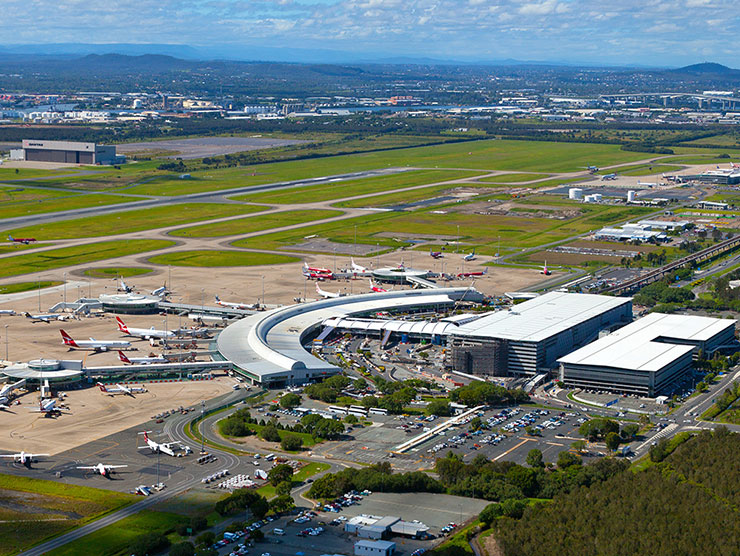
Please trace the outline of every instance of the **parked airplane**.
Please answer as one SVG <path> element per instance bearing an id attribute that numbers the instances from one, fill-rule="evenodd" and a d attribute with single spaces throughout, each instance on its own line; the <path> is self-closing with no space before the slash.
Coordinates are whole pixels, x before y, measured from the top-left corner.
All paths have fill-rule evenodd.
<path id="1" fill-rule="evenodd" d="M 540 269 L 540 274 L 547 275 L 551 275 L 551 271 L 549 270 L 547 266 L 547 262 L 545 260 L 545 263 L 541 271 Z"/>
<path id="2" fill-rule="evenodd" d="M 319 273 L 308 271 L 304 269 L 303 274 L 307 279 L 326 280 L 334 280 L 335 278 L 334 273 Z"/>
<path id="3" fill-rule="evenodd" d="M 14 391 L 15 390 L 25 385 L 26 379 L 22 379 L 12 384 L 5 384 L 0 391 L 0 409 L 9 409 L 8 403 Z"/>
<path id="4" fill-rule="evenodd" d="M 488 268 L 486 268 L 482 271 L 463 272 L 456 274 L 457 278 L 465 278 L 469 277 L 482 276 L 487 274 L 487 272 Z"/>
<path id="5" fill-rule="evenodd" d="M 92 337 L 88 340 L 84 340 L 76 341 L 62 329 L 59 329 L 63 339 L 63 344 L 68 346 L 71 349 L 89 349 L 97 352 L 106 351 L 110 349 L 123 349 L 131 347 L 131 343 L 127 341 L 117 340 L 96 340 Z"/>
<path id="6" fill-rule="evenodd" d="M 730 169 L 740 169 L 740 163 L 738 163 L 730 162 Z"/>
<path id="7" fill-rule="evenodd" d="M 443 258 L 443 253 L 440 251 L 432 251 L 430 247 L 430 251 L 429 254 L 432 258 L 437 259 Z"/>
<path id="8" fill-rule="evenodd" d="M 16 314 L 14 310 L 4 309 L 2 310 L 0 310 L 0 315 L 7 315 L 11 316 Z"/>
<path id="9" fill-rule="evenodd" d="M 42 413 L 46 416 L 51 416 L 59 414 L 63 412 L 67 412 L 68 410 L 56 407 L 56 399 L 51 399 L 47 400 L 40 400 L 38 409 L 30 409 L 30 411 L 35 412 Z"/>
<path id="10" fill-rule="evenodd" d="M 126 465 L 109 465 L 101 463 L 96 464 L 98 465 L 90 466 L 79 466 L 75 469 L 86 470 L 90 470 L 94 471 L 104 477 L 109 478 L 113 473 L 114 469 L 129 467 Z"/>
<path id="11" fill-rule="evenodd" d="M 388 290 L 376 285 L 371 278 L 370 282 L 370 286 L 372 291 L 378 293 L 387 292 Z"/>
<path id="12" fill-rule="evenodd" d="M 121 318 L 117 316 L 116 319 L 118 327 L 118 330 L 128 336 L 136 336 L 146 340 L 155 339 L 175 338 L 176 336 L 175 332 L 164 330 L 158 330 L 153 327 L 148 329 L 129 327 L 123 322 Z"/>
<path id="13" fill-rule="evenodd" d="M 64 320 L 71 319 L 73 315 L 61 313 L 39 314 L 31 314 L 27 312 L 23 312 L 24 316 L 27 318 L 32 319 L 33 322 L 43 322 L 48 324 L 54 320 L 62 321 Z"/>
<path id="14" fill-rule="evenodd" d="M 130 364 L 145 364 L 162 363 L 166 363 L 170 361 L 164 356 L 148 357 L 134 357 L 128 358 L 121 350 L 118 353 L 119 360 L 125 363 Z"/>
<path id="15" fill-rule="evenodd" d="M 29 244 L 38 241 L 34 238 L 13 238 L 10 234 L 8 237 L 8 241 L 15 243 L 20 243 L 28 245 Z"/>
<path id="16" fill-rule="evenodd" d="M 216 304 L 225 307 L 236 309 L 248 310 L 253 309 L 258 309 L 260 304 L 246 304 L 233 302 L 229 302 L 220 300 L 219 296 L 217 295 L 215 296 Z"/>
<path id="17" fill-rule="evenodd" d="M 135 398 L 134 393 L 143 393 L 147 392 L 146 388 L 142 387 L 129 387 L 121 384 L 117 384 L 113 387 L 108 387 L 98 381 L 96 384 L 102 392 L 112 396 L 117 395 L 128 395 Z"/>
<path id="18" fill-rule="evenodd" d="M 170 447 L 173 443 L 158 443 L 147 436 L 149 431 L 148 431 L 138 433 L 143 434 L 146 445 L 138 447 L 138 449 L 143 449 L 148 448 L 154 453 L 160 452 L 171 456 L 175 456 L 174 450 Z"/>
<path id="19" fill-rule="evenodd" d="M 310 272 L 320 274 L 331 274 L 334 272 L 330 269 L 326 268 L 314 267 L 310 267 L 304 262 L 303 268 L 304 272 Z"/>
<path id="20" fill-rule="evenodd" d="M 363 274 L 369 272 L 369 269 L 360 265 L 356 264 L 353 258 L 351 258 L 351 262 L 352 272 L 356 274 Z"/>
<path id="21" fill-rule="evenodd" d="M 320 288 L 318 283 L 316 283 L 316 291 L 317 293 L 325 298 L 337 298 L 341 296 L 341 294 L 339 293 L 334 292 L 330 292 L 323 290 Z"/>
<path id="22" fill-rule="evenodd" d="M 127 293 L 129 293 L 133 291 L 133 287 L 127 285 L 124 280 L 122 276 L 119 279 L 119 285 L 117 289 L 117 291 Z"/>
<path id="23" fill-rule="evenodd" d="M 167 289 L 165 285 L 162 286 L 150 292 L 152 296 L 164 297 L 170 293 Z"/>
<path id="24" fill-rule="evenodd" d="M 608 180 L 614 180 L 617 178 L 617 174 L 615 173 L 609 173 L 611 174 L 606 174 L 601 177 L 602 182 L 603 181 Z"/>
<path id="25" fill-rule="evenodd" d="M 0 455 L 0 458 L 13 458 L 13 461 L 20 463 L 24 465 L 29 466 L 36 461 L 38 457 L 48 457 L 50 454 L 38 454 L 26 453 L 23 451 L 19 452 L 21 453 L 2 455 Z"/>
<path id="26" fill-rule="evenodd" d="M 472 251 L 472 252 L 467 255 L 466 254 L 463 258 L 463 260 L 467 261 L 471 261 L 476 260 L 475 250 Z"/>

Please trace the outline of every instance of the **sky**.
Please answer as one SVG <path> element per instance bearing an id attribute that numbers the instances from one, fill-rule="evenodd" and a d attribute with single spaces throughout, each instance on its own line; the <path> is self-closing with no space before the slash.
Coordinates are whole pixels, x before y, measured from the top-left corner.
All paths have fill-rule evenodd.
<path id="1" fill-rule="evenodd" d="M 523 60 L 618 65 L 679 66 L 708 60 L 738 67 L 737 54 L 740 38 L 740 6 L 736 0 L 263 0 L 109 0 L 102 2 L 85 0 L 2 0 L 3 23 L 0 27 L 0 44 L 79 43 L 148 43 L 192 45 L 208 52 L 228 53 L 231 58 L 249 59 L 259 47 L 340 52 L 348 58 L 365 59 L 400 58 L 426 58 L 467 61 Z"/>

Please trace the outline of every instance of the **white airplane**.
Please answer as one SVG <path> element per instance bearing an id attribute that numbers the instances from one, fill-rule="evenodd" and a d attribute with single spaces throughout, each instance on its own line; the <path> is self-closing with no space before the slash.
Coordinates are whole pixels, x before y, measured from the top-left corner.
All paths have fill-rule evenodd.
<path id="1" fill-rule="evenodd" d="M 116 320 L 118 325 L 118 330 L 128 336 L 137 336 L 143 339 L 156 339 L 175 338 L 176 336 L 175 332 L 164 330 L 158 330 L 153 327 L 148 329 L 127 327 L 120 317 L 116 316 Z"/>
<path id="2" fill-rule="evenodd" d="M 86 470 L 90 470 L 94 471 L 104 477 L 109 478 L 113 473 L 114 469 L 129 467 L 126 465 L 110 465 L 99 463 L 94 466 L 79 466 L 75 469 Z"/>
<path id="3" fill-rule="evenodd" d="M 0 310 L 0 315 L 7 315 L 11 316 L 16 314 L 14 310 L 4 309 L 5 310 Z"/>
<path id="4" fill-rule="evenodd" d="M 316 291 L 317 293 L 325 298 L 336 298 L 341 297 L 341 294 L 336 292 L 329 292 L 324 290 L 320 288 L 320 287 L 317 281 L 316 286 Z"/>
<path id="5" fill-rule="evenodd" d="M 138 449 L 144 449 L 148 448 L 154 453 L 160 452 L 171 456 L 175 456 L 175 452 L 172 449 L 170 443 L 158 443 L 148 437 L 148 432 L 148 431 L 138 433 L 143 434 L 146 445 L 138 447 Z"/>
<path id="6" fill-rule="evenodd" d="M 64 345 L 68 346 L 69 349 L 75 349 L 92 350 L 98 352 L 108 351 L 110 349 L 123 349 L 131 347 L 131 342 L 120 340 L 96 340 L 92 337 L 88 340 L 84 340 L 76 341 L 62 329 L 60 329 Z"/>
<path id="7" fill-rule="evenodd" d="M 132 287 L 127 285 L 123 279 L 123 277 L 119 277 L 119 285 L 117 289 L 120 292 L 129 293 L 133 291 Z"/>
<path id="8" fill-rule="evenodd" d="M 43 322 L 48 324 L 54 320 L 62 321 L 64 320 L 71 319 L 72 315 L 60 313 L 40 314 L 31 314 L 27 312 L 23 313 L 26 318 L 32 319 L 33 322 Z"/>
<path id="9" fill-rule="evenodd" d="M 152 296 L 164 297 L 169 294 L 168 290 L 167 290 L 165 285 L 162 286 L 150 292 Z"/>
<path id="10" fill-rule="evenodd" d="M 360 265 L 356 264 L 353 258 L 351 258 L 351 265 L 353 273 L 362 274 L 369 272 L 369 269 Z"/>
<path id="11" fill-rule="evenodd" d="M 217 295 L 215 296 L 216 304 L 225 307 L 235 309 L 240 309 L 244 310 L 257 309 L 259 308 L 259 304 L 246 304 L 234 302 L 229 302 L 220 300 L 219 296 Z"/>
<path id="12" fill-rule="evenodd" d="M 33 462 L 39 457 L 48 457 L 50 454 L 38 454 L 26 453 L 22 450 L 20 453 L 4 455 L 0 455 L 0 458 L 13 458 L 13 461 L 28 466 Z"/>
<path id="13" fill-rule="evenodd" d="M 69 410 L 56 407 L 56 399 L 50 399 L 48 400 L 41 400 L 39 403 L 39 408 L 30 409 L 30 411 L 35 412 L 42 413 L 46 416 L 52 416 L 64 412 L 68 412 Z"/>
<path id="14" fill-rule="evenodd" d="M 380 293 L 387 292 L 388 290 L 376 285 L 371 278 L 370 283 L 370 287 L 373 292 Z"/>
<path id="15" fill-rule="evenodd" d="M 472 251 L 472 252 L 467 255 L 466 254 L 463 258 L 464 261 L 471 261 L 476 260 L 475 250 Z"/>
<path id="16" fill-rule="evenodd" d="M 609 174 L 604 174 L 601 178 L 602 181 L 609 180 L 614 180 L 617 178 L 617 174 L 615 173 L 611 173 Z"/>
<path id="17" fill-rule="evenodd" d="M 117 395 L 128 395 L 135 398 L 134 394 L 147 392 L 146 388 L 142 387 L 130 387 L 116 383 L 114 387 L 108 387 L 98 381 L 96 384 L 102 392 L 112 396 Z"/>
<path id="18" fill-rule="evenodd" d="M 132 357 L 130 358 L 120 351 L 118 353 L 119 360 L 124 363 L 131 364 L 143 364 L 164 363 L 168 363 L 170 360 L 163 356 L 149 357 Z"/>

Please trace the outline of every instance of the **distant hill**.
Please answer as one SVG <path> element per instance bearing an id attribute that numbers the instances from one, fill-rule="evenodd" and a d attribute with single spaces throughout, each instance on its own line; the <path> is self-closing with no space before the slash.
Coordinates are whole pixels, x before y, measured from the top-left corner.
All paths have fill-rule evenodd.
<path id="1" fill-rule="evenodd" d="M 705 62 L 703 63 L 695 64 L 671 70 L 669 70 L 675 73 L 705 75 L 709 74 L 720 75 L 740 74 L 740 71 L 717 63 L 709 62 Z"/>
<path id="2" fill-rule="evenodd" d="M 91 54 L 74 60 L 75 65 L 86 69 L 95 70 L 112 71 L 119 70 L 132 70 L 145 68 L 149 71 L 157 71 L 177 69 L 181 69 L 193 66 L 194 62 L 173 57 L 168 55 L 154 54 L 147 54 L 135 56 L 116 54 Z"/>

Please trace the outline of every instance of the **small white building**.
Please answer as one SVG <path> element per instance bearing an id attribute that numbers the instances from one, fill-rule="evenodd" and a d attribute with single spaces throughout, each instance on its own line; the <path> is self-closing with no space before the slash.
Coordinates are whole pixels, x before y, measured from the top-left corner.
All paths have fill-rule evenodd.
<path id="1" fill-rule="evenodd" d="M 389 541 L 375 540 L 362 540 L 354 544 L 354 556 L 393 556 L 396 547 L 395 543 Z"/>

